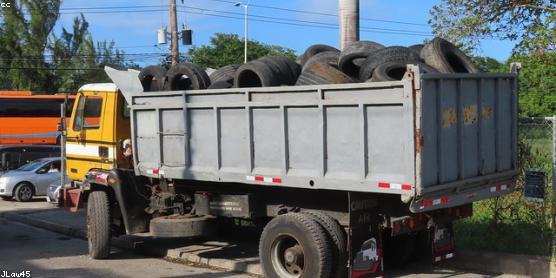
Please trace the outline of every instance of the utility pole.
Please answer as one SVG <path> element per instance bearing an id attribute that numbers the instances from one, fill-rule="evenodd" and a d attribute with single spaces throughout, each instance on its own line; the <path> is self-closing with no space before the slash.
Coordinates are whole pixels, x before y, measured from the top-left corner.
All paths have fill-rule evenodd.
<path id="1" fill-rule="evenodd" d="M 247 63 L 247 57 L 248 39 L 248 5 L 244 5 L 244 63 Z"/>
<path id="2" fill-rule="evenodd" d="M 179 61 L 178 37 L 177 25 L 176 4 L 176 0 L 169 0 L 170 16 L 170 22 L 171 44 L 171 59 L 172 65 L 176 65 Z"/>
<path id="3" fill-rule="evenodd" d="M 340 49 L 344 49 L 348 44 L 355 41 L 359 41 L 359 0 L 339 0 L 339 22 L 340 32 L 339 37 L 340 45 Z"/>

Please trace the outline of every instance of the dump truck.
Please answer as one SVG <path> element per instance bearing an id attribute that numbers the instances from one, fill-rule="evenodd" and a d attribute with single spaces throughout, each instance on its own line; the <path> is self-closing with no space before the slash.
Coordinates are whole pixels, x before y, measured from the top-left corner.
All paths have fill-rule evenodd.
<path id="1" fill-rule="evenodd" d="M 155 238 L 192 237 L 212 234 L 226 219 L 242 219 L 263 227 L 259 244 L 259 254 L 263 271 L 267 277 L 370 277 L 382 273 L 384 260 L 405 261 L 419 250 L 435 264 L 455 256 L 452 221 L 472 215 L 472 202 L 501 196 L 514 191 L 517 173 L 517 134 L 518 76 L 516 67 L 509 73 L 421 73 L 418 66 L 409 65 L 404 79 L 397 81 L 346 84 L 144 92 L 135 71 L 122 71 L 105 68 L 114 83 L 83 85 L 78 93 L 67 132 L 67 173 L 78 187 L 67 190 L 68 200 L 75 205 L 86 204 L 89 253 L 92 258 L 108 258 L 111 236 L 148 232 Z"/>

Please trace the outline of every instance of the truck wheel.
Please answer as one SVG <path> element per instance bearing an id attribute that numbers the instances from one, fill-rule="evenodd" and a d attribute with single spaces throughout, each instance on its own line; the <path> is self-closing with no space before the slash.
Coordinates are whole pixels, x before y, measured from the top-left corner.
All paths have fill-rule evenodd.
<path id="1" fill-rule="evenodd" d="M 34 194 L 34 190 L 31 184 L 27 183 L 20 183 L 22 184 L 18 185 L 15 191 L 14 196 L 15 200 L 19 202 L 26 202 L 31 200 Z"/>
<path id="2" fill-rule="evenodd" d="M 103 259 L 107 258 L 110 252 L 110 224 L 109 203 L 107 194 L 103 191 L 95 191 L 90 193 L 87 206 L 87 231 L 89 255 L 94 259 Z"/>
<path id="3" fill-rule="evenodd" d="M 333 245 L 332 252 L 332 269 L 330 277 L 341 278 L 345 277 L 347 273 L 347 257 L 346 238 L 345 233 L 338 222 L 338 221 L 327 215 L 325 213 L 312 211 L 303 212 L 309 215 L 323 227 Z"/>
<path id="4" fill-rule="evenodd" d="M 331 260 L 330 245 L 323 227 L 309 215 L 297 213 L 289 213 L 276 217 L 267 224 L 262 232 L 259 247 L 259 254 L 264 275 L 271 278 L 318 277 L 326 278 L 330 277 L 331 271 Z"/>

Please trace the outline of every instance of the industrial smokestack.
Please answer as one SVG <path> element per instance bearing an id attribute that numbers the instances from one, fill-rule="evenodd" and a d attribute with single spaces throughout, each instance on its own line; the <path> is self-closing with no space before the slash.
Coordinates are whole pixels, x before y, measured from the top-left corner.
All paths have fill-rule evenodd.
<path id="1" fill-rule="evenodd" d="M 350 43 L 359 40 L 359 0 L 339 0 L 339 10 L 340 44 L 340 49 L 342 49 Z"/>

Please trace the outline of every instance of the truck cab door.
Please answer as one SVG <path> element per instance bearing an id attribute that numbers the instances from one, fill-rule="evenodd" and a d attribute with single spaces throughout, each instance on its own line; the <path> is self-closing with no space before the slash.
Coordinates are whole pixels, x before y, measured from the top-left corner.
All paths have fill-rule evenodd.
<path id="1" fill-rule="evenodd" d="M 110 131 L 113 125 L 109 114 L 111 110 L 107 92 L 94 92 L 82 92 L 78 94 L 73 110 L 70 122 L 68 126 L 66 145 L 67 171 L 68 177 L 73 180 L 82 180 L 87 172 L 91 169 L 110 169 L 113 163 L 113 151 L 114 143 Z M 105 138 L 105 132 L 110 138 Z"/>

